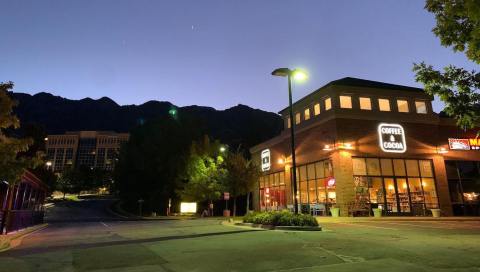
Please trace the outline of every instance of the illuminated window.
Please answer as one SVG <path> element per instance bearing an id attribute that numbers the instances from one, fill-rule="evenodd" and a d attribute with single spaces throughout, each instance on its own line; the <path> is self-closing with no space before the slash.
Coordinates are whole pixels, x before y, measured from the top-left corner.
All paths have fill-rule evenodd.
<path id="1" fill-rule="evenodd" d="M 301 121 L 301 117 L 300 113 L 296 113 L 295 116 L 295 124 L 299 124 Z"/>
<path id="2" fill-rule="evenodd" d="M 318 103 L 314 105 L 314 115 L 319 115 L 320 113 L 320 104 Z"/>
<path id="3" fill-rule="evenodd" d="M 423 101 L 415 101 L 416 111 L 417 113 L 422 114 L 426 114 L 427 112 L 426 103 Z"/>
<path id="4" fill-rule="evenodd" d="M 340 107 L 342 108 L 346 108 L 351 109 L 352 107 L 352 100 L 351 96 L 340 96 Z"/>
<path id="5" fill-rule="evenodd" d="M 332 98 L 326 98 L 325 101 L 325 110 L 327 110 L 327 111 L 331 109 L 332 108 L 331 99 Z"/>
<path id="6" fill-rule="evenodd" d="M 390 108 L 390 101 L 387 99 L 378 99 L 379 106 L 379 110 L 382 111 L 388 111 L 392 110 Z"/>
<path id="7" fill-rule="evenodd" d="M 360 105 L 360 109 L 363 110 L 371 110 L 372 108 L 371 103 L 371 99 L 366 97 L 360 97 L 359 99 Z"/>
<path id="8" fill-rule="evenodd" d="M 290 128 L 291 126 L 291 121 L 289 116 L 287 119 L 287 128 Z"/>
<path id="9" fill-rule="evenodd" d="M 397 100 L 397 103 L 398 111 L 402 113 L 408 113 L 409 111 L 408 101 L 406 100 Z"/>
<path id="10" fill-rule="evenodd" d="M 304 111 L 304 118 L 305 120 L 309 120 L 310 118 L 310 109 L 308 108 L 307 107 Z"/>

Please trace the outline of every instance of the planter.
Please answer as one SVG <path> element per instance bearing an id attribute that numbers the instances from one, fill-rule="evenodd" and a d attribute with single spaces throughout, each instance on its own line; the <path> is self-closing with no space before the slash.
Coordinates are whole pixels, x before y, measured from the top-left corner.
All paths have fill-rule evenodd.
<path id="1" fill-rule="evenodd" d="M 230 210 L 223 210 L 223 216 L 226 217 L 230 217 Z"/>
<path id="2" fill-rule="evenodd" d="M 381 217 L 382 217 L 382 209 L 378 208 L 373 208 L 372 211 L 373 209 L 374 217 L 378 218 Z"/>
<path id="3" fill-rule="evenodd" d="M 431 209 L 432 215 L 435 219 L 436 218 L 440 217 L 440 211 L 441 213 L 440 209 Z"/>
<path id="4" fill-rule="evenodd" d="M 339 213 L 340 209 L 338 208 L 331 208 L 330 210 L 332 217 L 339 217 Z"/>

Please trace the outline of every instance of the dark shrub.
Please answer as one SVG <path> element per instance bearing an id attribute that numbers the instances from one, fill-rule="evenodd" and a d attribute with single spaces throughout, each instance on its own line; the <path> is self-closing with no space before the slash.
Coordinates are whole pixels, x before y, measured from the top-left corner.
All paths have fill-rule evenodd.
<path id="1" fill-rule="evenodd" d="M 283 211 L 257 212 L 251 212 L 247 213 L 243 219 L 244 223 L 250 223 L 266 225 L 283 226 L 318 226 L 318 223 L 314 217 L 308 214 L 299 214 L 295 215 L 289 211 L 285 210 Z"/>

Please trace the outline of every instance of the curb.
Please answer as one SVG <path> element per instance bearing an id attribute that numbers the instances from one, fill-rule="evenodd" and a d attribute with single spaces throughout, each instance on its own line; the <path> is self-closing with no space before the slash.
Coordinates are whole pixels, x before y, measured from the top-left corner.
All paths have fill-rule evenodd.
<path id="1" fill-rule="evenodd" d="M 322 227 L 318 226 L 319 227 L 303 226 L 279 226 L 267 225 L 248 223 L 242 223 L 238 222 L 233 224 L 234 226 L 238 226 L 255 228 L 259 228 L 267 230 L 271 230 L 292 231 L 322 231 Z"/>
<path id="2" fill-rule="evenodd" d="M 23 239 L 34 232 L 42 230 L 48 227 L 48 223 L 44 223 L 44 224 L 37 225 L 35 226 L 29 227 L 18 232 L 19 233 L 15 233 L 10 237 L 5 237 L 0 236 L 0 238 L 5 238 L 0 240 L 0 253 L 3 252 L 7 251 L 20 245 Z"/>

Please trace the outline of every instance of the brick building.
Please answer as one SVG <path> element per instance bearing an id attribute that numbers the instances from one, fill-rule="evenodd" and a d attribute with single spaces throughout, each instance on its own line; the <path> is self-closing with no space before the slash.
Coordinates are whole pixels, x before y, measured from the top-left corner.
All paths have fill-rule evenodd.
<path id="1" fill-rule="evenodd" d="M 433 98 L 424 93 L 422 89 L 353 78 L 344 78 L 330 83 L 294 103 L 294 115 L 296 147 L 298 202 L 303 212 L 314 211 L 327 216 L 332 206 L 339 207 L 341 216 L 350 215 L 358 207 L 381 208 L 386 215 L 429 215 L 431 209 L 440 208 L 444 215 L 479 215 L 478 195 L 480 191 L 480 142 L 475 139 L 476 131 L 465 131 L 457 128 L 454 121 L 433 112 L 431 102 Z M 253 158 L 261 164 L 264 175 L 260 178 L 254 199 L 254 205 L 257 210 L 293 208 L 293 196 L 291 182 L 290 120 L 287 108 L 279 112 L 284 120 L 285 128 L 281 134 L 250 149 Z"/>

